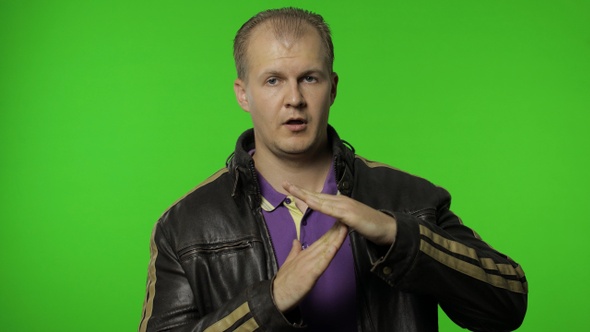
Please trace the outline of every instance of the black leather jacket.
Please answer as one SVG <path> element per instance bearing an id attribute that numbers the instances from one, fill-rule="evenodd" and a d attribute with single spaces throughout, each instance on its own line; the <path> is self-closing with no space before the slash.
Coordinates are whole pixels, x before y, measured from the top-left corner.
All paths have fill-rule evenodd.
<path id="1" fill-rule="evenodd" d="M 527 284 L 521 267 L 509 258 L 491 248 L 449 210 L 450 196 L 445 190 L 425 180 L 381 164 L 368 161 L 358 156 L 340 141 L 335 131 L 331 127 L 329 133 L 333 151 L 336 176 L 341 193 L 394 216 L 398 223 L 398 234 L 393 247 L 379 247 L 367 241 L 354 231 L 349 234 L 355 260 L 358 301 L 358 331 L 437 331 L 437 304 L 460 326 L 479 331 L 499 331 L 516 329 L 524 318 L 527 301 Z M 240 329 L 244 331 L 289 331 L 303 329 L 279 312 L 273 304 L 271 285 L 278 268 L 270 238 L 261 211 L 260 193 L 253 161 L 248 153 L 254 146 L 253 131 L 249 130 L 239 138 L 235 153 L 225 168 L 217 172 L 172 206 L 154 226 L 146 296 L 140 331 L 223 331 Z"/>

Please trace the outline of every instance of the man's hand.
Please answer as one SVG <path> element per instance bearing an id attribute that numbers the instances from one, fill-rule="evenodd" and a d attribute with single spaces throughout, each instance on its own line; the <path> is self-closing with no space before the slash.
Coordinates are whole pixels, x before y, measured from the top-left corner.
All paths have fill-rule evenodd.
<path id="1" fill-rule="evenodd" d="M 316 241 L 305 250 L 301 249 L 301 243 L 294 239 L 292 249 L 275 277 L 273 284 L 273 295 L 276 306 L 282 313 L 296 306 L 311 290 L 319 278 L 325 271 L 347 236 L 347 227 L 339 222 L 336 222 L 321 238 Z"/>
<path id="2" fill-rule="evenodd" d="M 332 228 L 305 250 L 301 250 L 301 243 L 294 239 L 291 251 L 275 277 L 273 285 L 273 297 L 278 309 L 283 312 L 293 308 L 306 296 L 327 268 L 344 241 L 349 227 L 355 230 L 364 237 L 378 245 L 390 245 L 394 242 L 397 232 L 397 224 L 394 218 L 348 197 L 340 195 L 332 195 L 307 191 L 285 181 L 283 188 L 292 195 L 303 202 L 311 209 L 339 219 Z"/>
<path id="3" fill-rule="evenodd" d="M 374 209 L 362 203 L 343 195 L 332 195 L 308 191 L 298 187 L 288 182 L 283 182 L 283 188 L 292 195 L 305 203 L 311 209 L 336 218 L 341 222 L 357 232 L 367 239 L 378 245 L 391 245 L 395 240 L 397 233 L 397 223 L 395 219 L 389 215 Z"/>

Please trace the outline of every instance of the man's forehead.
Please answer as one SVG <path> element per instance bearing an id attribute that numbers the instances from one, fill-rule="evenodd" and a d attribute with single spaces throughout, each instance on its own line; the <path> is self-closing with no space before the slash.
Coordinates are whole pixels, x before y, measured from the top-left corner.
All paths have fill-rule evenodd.
<path id="1" fill-rule="evenodd" d="M 252 34 L 248 43 L 246 55 L 249 61 L 256 62 L 266 57 L 280 57 L 281 54 L 288 54 L 291 52 L 298 52 L 298 50 L 305 52 L 310 56 L 315 57 L 316 55 L 322 58 L 326 56 L 326 52 L 320 38 L 319 34 L 312 27 L 307 28 L 298 35 L 291 33 L 277 33 L 273 27 L 268 25 L 256 31 Z"/>
<path id="2" fill-rule="evenodd" d="M 287 64 L 297 64 L 298 71 L 321 70 L 325 70 L 325 53 L 319 41 L 311 39 L 307 35 L 296 39 L 292 38 L 278 38 L 262 35 L 258 39 L 252 43 L 251 47 L 248 51 L 248 66 L 257 72 L 262 71 L 281 71 L 285 69 L 283 66 Z M 299 59 L 295 62 L 291 62 L 291 60 Z M 293 70 L 297 67 L 289 67 Z"/>
<path id="3" fill-rule="evenodd" d="M 323 71 L 331 72 L 331 67 L 329 63 L 328 49 L 322 41 L 320 33 L 312 26 L 308 23 L 304 22 L 299 25 L 296 29 L 285 29 L 288 27 L 284 23 L 276 25 L 271 22 L 263 22 L 252 30 L 247 42 L 244 60 L 246 76 L 258 77 L 270 71 L 283 71 L 287 69 L 285 65 L 294 63 L 283 61 L 295 55 L 301 59 L 308 59 L 307 63 L 297 62 L 302 66 L 293 67 L 289 65 L 289 69 L 298 72 L 307 72 L 312 71 L 325 72 Z"/>

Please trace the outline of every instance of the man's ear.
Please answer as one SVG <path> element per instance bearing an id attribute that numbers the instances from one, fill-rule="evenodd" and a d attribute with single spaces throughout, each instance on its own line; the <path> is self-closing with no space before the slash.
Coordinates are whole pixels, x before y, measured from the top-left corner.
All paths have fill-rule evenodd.
<path id="1" fill-rule="evenodd" d="M 336 98 L 337 92 L 337 87 L 339 78 L 336 72 L 333 72 L 332 75 L 331 79 L 332 83 L 331 92 L 331 105 L 333 104 Z"/>
<path id="2" fill-rule="evenodd" d="M 249 105 L 247 97 L 246 88 L 244 81 L 238 78 L 234 81 L 234 90 L 236 97 L 238 103 L 244 111 L 249 112 Z"/>

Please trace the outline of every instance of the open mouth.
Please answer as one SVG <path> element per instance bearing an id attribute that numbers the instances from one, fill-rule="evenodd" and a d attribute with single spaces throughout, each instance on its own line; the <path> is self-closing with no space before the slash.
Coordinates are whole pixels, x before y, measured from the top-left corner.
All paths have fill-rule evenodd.
<path id="1" fill-rule="evenodd" d="M 290 131 L 295 132 L 300 132 L 305 130 L 306 129 L 307 121 L 303 119 L 289 119 L 289 120 L 284 123 L 284 124 Z"/>
<path id="2" fill-rule="evenodd" d="M 288 125 L 299 125 L 306 124 L 306 121 L 305 121 L 301 119 L 291 119 L 293 120 L 289 120 L 285 123 Z"/>

